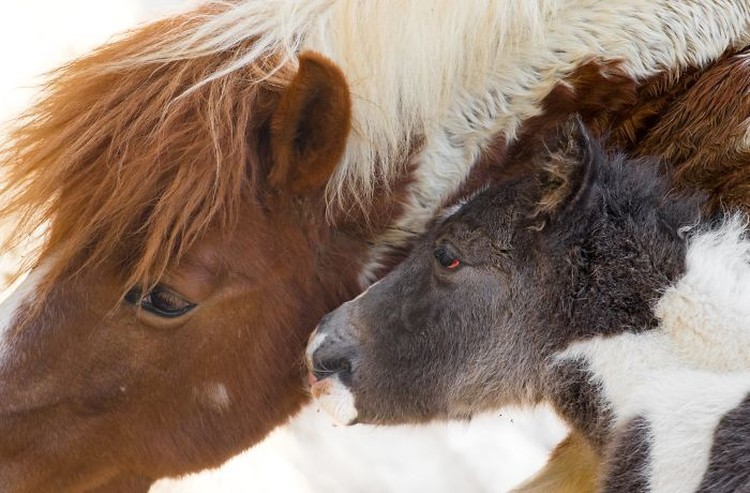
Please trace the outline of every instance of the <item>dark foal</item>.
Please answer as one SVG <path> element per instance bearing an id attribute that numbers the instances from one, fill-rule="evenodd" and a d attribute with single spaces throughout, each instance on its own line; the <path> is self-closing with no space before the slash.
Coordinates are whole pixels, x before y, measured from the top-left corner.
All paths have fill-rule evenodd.
<path id="1" fill-rule="evenodd" d="M 606 461 L 600 487 L 606 491 L 731 491 L 750 487 L 750 444 L 750 370 L 750 244 L 738 215 L 713 223 L 701 217 L 702 196 L 672 195 L 672 181 L 660 175 L 656 163 L 605 155 L 577 120 L 571 120 L 531 163 L 537 173 L 483 192 L 438 221 L 401 266 L 358 298 L 325 317 L 307 347 L 313 393 L 323 407 L 341 421 L 383 424 L 418 423 L 438 419 L 469 419 L 473 414 L 507 405 L 533 405 L 547 400 Z"/>

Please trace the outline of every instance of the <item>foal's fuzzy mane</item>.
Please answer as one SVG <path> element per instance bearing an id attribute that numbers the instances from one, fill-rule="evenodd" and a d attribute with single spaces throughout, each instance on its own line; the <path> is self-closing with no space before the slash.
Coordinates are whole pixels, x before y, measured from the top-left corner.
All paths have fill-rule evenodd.
<path id="1" fill-rule="evenodd" d="M 236 223 L 241 202 L 251 200 L 260 176 L 258 149 L 259 126 L 268 121 L 279 87 L 286 85 L 294 72 L 293 67 L 278 62 L 270 53 L 219 77 L 212 77 L 225 66 L 236 63 L 240 50 L 173 60 L 137 61 L 139 55 L 163 43 L 177 32 L 194 30 L 204 16 L 217 15 L 219 7 L 209 7 L 187 15 L 157 22 L 133 32 L 53 72 L 36 104 L 17 121 L 1 151 L 0 160 L 4 167 L 0 214 L 17 225 L 4 248 L 23 242 L 31 233 L 46 230 L 40 253 L 53 253 L 50 280 L 72 267 L 98 264 L 118 253 L 124 264 L 123 286 L 157 282 L 171 261 L 176 260 L 207 228 L 228 228 Z"/>

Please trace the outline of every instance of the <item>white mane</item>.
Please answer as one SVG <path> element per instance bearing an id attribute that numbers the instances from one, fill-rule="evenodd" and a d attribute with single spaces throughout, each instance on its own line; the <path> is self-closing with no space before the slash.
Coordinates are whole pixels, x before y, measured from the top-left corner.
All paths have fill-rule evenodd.
<path id="1" fill-rule="evenodd" d="M 750 10 L 745 0 L 677 3 L 671 0 L 598 1 L 582 0 L 471 0 L 467 1 L 349 0 L 247 0 L 208 3 L 210 8 L 188 16 L 201 16 L 200 22 L 176 25 L 158 47 L 124 63 L 141 63 L 202 56 L 226 50 L 237 50 L 241 41 L 252 40 L 228 65 L 218 69 L 213 78 L 278 53 L 286 54 L 280 63 L 294 62 L 297 53 L 305 49 L 321 52 L 339 64 L 347 75 L 353 93 L 354 129 L 344 158 L 328 188 L 330 200 L 340 199 L 344 190 L 353 190 L 364 207 L 372 196 L 387 186 L 393 174 L 403 167 L 415 138 L 423 143 L 409 211 L 385 243 L 398 242 L 401 230 L 420 231 L 445 198 L 459 186 L 484 145 L 498 132 L 513 139 L 522 121 L 540 112 L 539 103 L 562 77 L 583 61 L 594 56 L 623 59 L 626 71 L 638 78 L 691 66 L 701 66 L 721 55 L 728 48 L 749 42 L 747 20 Z"/>

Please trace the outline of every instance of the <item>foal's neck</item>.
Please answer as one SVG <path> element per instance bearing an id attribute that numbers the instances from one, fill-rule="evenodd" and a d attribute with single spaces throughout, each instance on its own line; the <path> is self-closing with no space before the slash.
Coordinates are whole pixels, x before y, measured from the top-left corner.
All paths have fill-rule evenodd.
<path id="1" fill-rule="evenodd" d="M 624 332 L 616 336 L 599 336 L 573 343 L 554 357 L 548 369 L 548 388 L 546 396 L 563 419 L 589 441 L 593 447 L 602 452 L 611 441 L 616 426 L 636 416 L 644 384 L 654 380 L 666 372 L 678 372 L 686 368 L 685 360 L 676 352 L 670 336 L 659 329 L 643 333 Z"/>
<path id="2" fill-rule="evenodd" d="M 692 236 L 684 253 L 685 270 L 679 277 L 664 285 L 657 300 L 643 307 L 652 313 L 658 325 L 649 330 L 623 325 L 614 330 L 607 328 L 591 336 L 571 337 L 570 342 L 549 358 L 545 373 L 545 395 L 563 417 L 600 451 L 609 443 L 616 428 L 625 425 L 645 410 L 654 406 L 679 407 L 680 398 L 701 395 L 695 391 L 696 382 L 750 369 L 750 246 L 743 216 L 732 216 L 716 229 L 707 229 Z M 682 394 L 676 391 L 689 383 Z"/>
<path id="3" fill-rule="evenodd" d="M 582 361 L 571 360 L 556 362 L 550 369 L 550 374 L 554 375 L 545 396 L 558 414 L 565 421 L 582 436 L 601 454 L 609 438 L 613 419 L 612 412 L 597 382 L 592 380 L 586 364 Z"/>

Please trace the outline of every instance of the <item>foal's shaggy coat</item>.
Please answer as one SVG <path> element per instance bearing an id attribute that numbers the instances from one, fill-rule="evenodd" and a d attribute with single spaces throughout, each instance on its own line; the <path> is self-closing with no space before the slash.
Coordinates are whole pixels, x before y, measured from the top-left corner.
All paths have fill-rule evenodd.
<path id="1" fill-rule="evenodd" d="M 747 462 L 750 416 L 750 246 L 744 218 L 736 215 L 714 220 L 701 216 L 702 196 L 674 195 L 672 182 L 659 174 L 657 163 L 605 156 L 577 121 L 565 127 L 560 141 L 546 142 L 547 151 L 534 162 L 537 174 L 483 192 L 434 226 L 401 266 L 352 302 L 323 319 L 307 351 L 315 395 L 340 421 L 390 424 L 462 417 L 508 404 L 529 405 L 547 400 L 606 462 L 599 486 L 603 491 L 737 491 L 750 488 L 750 467 Z"/>

